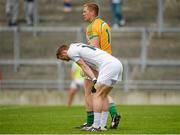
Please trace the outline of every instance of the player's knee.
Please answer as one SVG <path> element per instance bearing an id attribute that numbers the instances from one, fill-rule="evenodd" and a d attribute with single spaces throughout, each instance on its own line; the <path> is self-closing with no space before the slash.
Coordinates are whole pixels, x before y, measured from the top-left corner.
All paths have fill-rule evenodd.
<path id="1" fill-rule="evenodd" d="M 99 96 L 103 98 L 107 98 L 107 94 L 106 91 L 105 91 L 101 89 L 100 89 L 97 94 L 97 96 Z"/>
<path id="2" fill-rule="evenodd" d="M 85 92 L 84 95 L 86 99 L 92 97 L 92 93 L 90 92 Z"/>

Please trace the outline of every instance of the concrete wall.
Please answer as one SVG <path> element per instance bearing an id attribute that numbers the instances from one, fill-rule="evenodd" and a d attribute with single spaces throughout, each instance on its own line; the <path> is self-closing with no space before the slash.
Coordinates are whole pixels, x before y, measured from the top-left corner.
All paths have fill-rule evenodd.
<path id="1" fill-rule="evenodd" d="M 67 98 L 67 91 L 47 90 L 0 90 L 0 104 L 3 105 L 66 105 Z M 136 105 L 147 104 L 173 104 L 180 105 L 180 89 L 179 91 L 171 90 L 165 91 L 167 90 L 150 90 L 152 91 L 146 90 L 125 92 L 118 90 L 114 90 L 110 93 L 114 98 L 116 104 L 132 104 Z M 73 104 L 76 105 L 84 105 L 84 99 L 83 92 L 79 91 L 76 96 Z"/>

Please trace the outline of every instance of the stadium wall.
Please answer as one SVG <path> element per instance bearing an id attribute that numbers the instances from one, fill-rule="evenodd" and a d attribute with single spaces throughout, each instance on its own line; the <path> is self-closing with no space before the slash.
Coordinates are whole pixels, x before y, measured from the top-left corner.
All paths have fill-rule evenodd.
<path id="1" fill-rule="evenodd" d="M 0 93 L 0 104 L 3 105 L 66 105 L 67 97 L 67 91 L 63 90 L 23 90 L 1 90 Z M 122 105 L 122 104 L 127 105 L 147 105 L 145 104 L 152 105 L 172 105 L 172 104 L 176 105 L 180 105 L 180 91 L 178 90 L 139 90 L 126 92 L 118 90 L 113 90 L 111 93 L 112 97 L 113 96 L 116 103 Z M 76 96 L 73 105 L 84 105 L 84 99 L 83 92 L 79 91 Z"/>

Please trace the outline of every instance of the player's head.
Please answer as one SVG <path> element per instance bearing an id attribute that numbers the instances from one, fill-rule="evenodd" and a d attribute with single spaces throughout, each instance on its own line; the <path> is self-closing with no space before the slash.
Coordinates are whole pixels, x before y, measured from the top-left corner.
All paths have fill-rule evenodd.
<path id="1" fill-rule="evenodd" d="M 56 55 L 57 59 L 60 59 L 65 61 L 69 61 L 70 59 L 67 54 L 67 51 L 69 47 L 66 45 L 61 45 L 57 50 Z"/>
<path id="2" fill-rule="evenodd" d="M 91 21 L 96 17 L 97 17 L 99 12 L 99 8 L 97 4 L 93 3 L 87 3 L 83 5 L 83 16 L 85 21 Z"/>

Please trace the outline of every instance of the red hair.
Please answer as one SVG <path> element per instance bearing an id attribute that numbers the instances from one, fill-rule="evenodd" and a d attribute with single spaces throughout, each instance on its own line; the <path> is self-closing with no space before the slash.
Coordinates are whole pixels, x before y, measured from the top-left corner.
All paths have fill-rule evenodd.
<path id="1" fill-rule="evenodd" d="M 83 5 L 83 7 L 87 7 L 89 11 L 94 11 L 96 17 L 97 15 L 98 17 L 99 9 L 99 8 L 97 4 L 93 3 L 87 3 Z"/>

